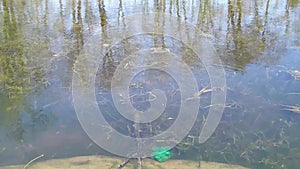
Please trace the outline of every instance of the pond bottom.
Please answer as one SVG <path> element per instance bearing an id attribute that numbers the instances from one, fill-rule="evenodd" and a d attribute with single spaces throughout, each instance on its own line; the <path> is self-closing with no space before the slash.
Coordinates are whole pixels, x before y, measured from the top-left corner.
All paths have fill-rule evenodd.
<path id="1" fill-rule="evenodd" d="M 44 161 L 37 161 L 32 163 L 25 168 L 28 169 L 65 169 L 69 168 L 76 169 L 117 169 L 119 165 L 125 160 L 121 158 L 117 158 L 102 156 L 81 156 L 79 157 L 68 158 L 62 159 L 55 159 Z M 198 162 L 193 161 L 181 160 L 169 160 L 165 162 L 161 163 L 155 161 L 150 159 L 143 159 L 143 168 L 148 169 L 195 169 L 199 168 L 204 169 L 248 169 L 241 166 L 235 165 L 225 164 L 213 162 L 201 162 L 200 168 Z M 135 169 L 137 165 L 136 160 L 132 160 L 122 169 Z M 8 166 L 0 167 L 0 169 L 24 169 L 24 165 L 17 165 L 13 166 Z"/>

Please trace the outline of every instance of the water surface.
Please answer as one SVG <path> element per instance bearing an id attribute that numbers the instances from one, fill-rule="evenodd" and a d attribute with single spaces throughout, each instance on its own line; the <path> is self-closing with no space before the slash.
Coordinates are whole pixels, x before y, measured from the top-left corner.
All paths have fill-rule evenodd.
<path id="1" fill-rule="evenodd" d="M 207 113 L 210 102 L 210 93 L 204 94 L 196 124 L 190 134 L 173 150 L 174 158 L 184 159 L 216 161 L 235 164 L 239 164 L 253 168 L 279 168 L 296 169 L 300 164 L 300 112 L 288 110 L 284 105 L 300 107 L 300 57 L 300 6 L 298 0 L 252 0 L 248 2 L 239 0 L 156 0 L 152 1 L 140 0 L 133 1 L 111 0 L 74 0 L 70 1 L 58 0 L 44 1 L 28 0 L 0 0 L 0 7 L 0 166 L 26 162 L 41 154 L 45 154 L 44 159 L 67 157 L 82 155 L 108 154 L 93 143 L 81 128 L 72 104 L 71 87 L 74 65 L 88 39 L 99 30 L 104 40 L 110 40 L 107 24 L 116 20 L 121 31 L 126 25 L 126 16 L 134 14 L 146 15 L 147 12 L 165 13 L 177 18 L 182 23 L 188 22 L 202 31 L 204 36 L 210 39 L 223 62 L 226 73 L 227 89 L 226 108 L 220 124 L 214 134 L 206 143 L 199 145 L 196 140 Z M 110 82 L 116 68 L 125 57 L 124 51 L 133 49 L 135 43 L 140 48 L 160 47 L 169 49 L 180 56 L 191 67 L 200 88 L 209 86 L 209 79 L 201 61 L 181 43 L 167 36 L 162 35 L 157 37 L 149 36 L 130 38 L 115 45 L 105 58 L 104 64 L 99 67 L 96 91 L 100 106 L 105 113 L 105 117 L 115 129 L 124 134 L 132 134 L 126 126 L 131 126 L 131 123 L 119 115 L 112 104 L 110 92 Z M 145 126 L 145 137 L 159 132 L 169 127 L 178 114 L 179 91 L 175 81 L 166 73 L 156 70 L 151 70 L 140 73 L 132 81 L 130 91 L 133 96 L 133 105 L 140 110 L 145 110 L 149 105 L 148 98 L 150 90 L 158 88 L 167 92 L 168 105 L 164 114 L 152 124 L 155 131 L 150 132 Z M 143 62 L 142 58 L 136 62 Z"/>

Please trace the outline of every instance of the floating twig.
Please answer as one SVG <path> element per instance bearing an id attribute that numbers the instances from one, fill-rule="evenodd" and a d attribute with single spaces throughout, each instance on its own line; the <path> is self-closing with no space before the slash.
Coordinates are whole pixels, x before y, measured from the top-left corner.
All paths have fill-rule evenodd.
<path id="1" fill-rule="evenodd" d="M 27 169 L 25 168 L 27 167 L 32 163 L 37 160 L 45 156 L 43 155 L 45 154 L 41 154 L 41 155 L 33 159 L 26 164 L 23 168 L 23 169 Z"/>
<path id="2" fill-rule="evenodd" d="M 285 107 L 283 110 L 292 111 L 290 112 L 299 113 L 300 115 L 300 106 L 296 105 L 298 106 L 285 105 L 281 105 Z"/>
<path id="3" fill-rule="evenodd" d="M 286 93 L 289 95 L 300 95 L 300 93 L 293 92 L 291 93 Z"/>
<path id="4" fill-rule="evenodd" d="M 300 71 L 298 70 L 291 70 L 287 72 L 289 73 L 295 78 L 293 79 L 299 80 L 300 78 Z"/>
<path id="5" fill-rule="evenodd" d="M 199 91 L 195 93 L 193 97 L 187 98 L 184 100 L 189 100 L 196 99 L 200 98 L 201 95 L 209 92 L 211 92 L 215 89 L 208 88 L 207 86 L 203 88 Z"/>

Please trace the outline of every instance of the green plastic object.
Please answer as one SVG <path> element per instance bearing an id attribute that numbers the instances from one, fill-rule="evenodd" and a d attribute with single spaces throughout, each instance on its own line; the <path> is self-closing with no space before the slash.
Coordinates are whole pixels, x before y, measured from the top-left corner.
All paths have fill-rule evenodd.
<path id="1" fill-rule="evenodd" d="M 168 160 L 172 157 L 172 153 L 169 151 L 167 151 L 171 148 L 167 147 L 153 147 L 152 150 L 153 151 L 151 155 L 151 157 L 155 160 L 159 162 L 164 162 Z"/>

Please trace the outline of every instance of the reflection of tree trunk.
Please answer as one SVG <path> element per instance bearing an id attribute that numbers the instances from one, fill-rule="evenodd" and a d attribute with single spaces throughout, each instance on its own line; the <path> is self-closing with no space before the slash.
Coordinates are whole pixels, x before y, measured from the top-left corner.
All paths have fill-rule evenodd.
<path id="1" fill-rule="evenodd" d="M 170 0 L 169 3 L 169 12 L 171 16 L 172 14 L 172 10 L 173 0 Z"/>
<path id="2" fill-rule="evenodd" d="M 212 26 L 213 28 L 212 12 L 209 0 L 204 0 L 204 2 L 200 1 L 199 3 L 199 7 L 197 23 L 197 28 L 198 28 L 203 31 L 207 32 Z M 205 27 L 205 31 L 204 29 Z"/>
<path id="3" fill-rule="evenodd" d="M 228 0 L 228 13 L 227 18 L 228 18 L 227 22 L 228 26 L 230 22 L 233 27 L 235 25 L 234 20 L 234 10 L 231 0 Z"/>
<path id="4" fill-rule="evenodd" d="M 193 20 L 195 12 L 194 4 L 194 0 L 192 0 L 191 3 L 192 8 L 191 11 L 191 17 Z"/>
<path id="5" fill-rule="evenodd" d="M 93 20 L 92 15 L 93 17 L 93 12 L 92 14 L 93 11 L 91 7 L 89 5 L 89 0 L 85 0 L 84 3 L 85 8 L 85 12 L 84 16 L 85 22 L 87 25 L 87 29 L 88 31 L 91 25 L 91 21 Z"/>
<path id="6" fill-rule="evenodd" d="M 201 22 L 202 18 L 201 20 L 202 15 L 201 17 L 202 9 L 202 0 L 200 0 L 199 3 L 199 7 L 198 11 L 199 9 L 198 13 L 197 24 L 197 26 L 195 27 L 200 28 L 201 24 Z"/>
<path id="7" fill-rule="evenodd" d="M 81 0 L 78 0 L 77 13 L 77 19 L 78 23 L 79 31 L 77 31 L 77 53 L 79 54 L 80 51 L 84 44 L 83 39 L 83 26 L 81 12 Z"/>
<path id="8" fill-rule="evenodd" d="M 238 18 L 237 27 L 238 31 L 239 31 L 243 30 L 241 29 L 242 15 L 242 9 L 241 0 L 237 0 L 238 14 Z"/>
<path id="9" fill-rule="evenodd" d="M 238 15 L 238 19 L 236 27 L 236 29 L 234 25 L 234 38 L 236 53 L 237 56 L 240 56 L 238 55 L 242 52 L 243 46 L 243 38 L 241 38 L 242 36 L 242 30 L 241 26 L 242 16 L 242 11 L 241 0 L 237 0 Z"/>
<path id="10" fill-rule="evenodd" d="M 123 7 L 123 5 L 122 0 L 119 0 L 119 6 L 118 15 L 118 19 L 119 19 L 124 16 Z"/>
<path id="11" fill-rule="evenodd" d="M 179 0 L 176 0 L 176 13 L 178 18 L 180 18 L 180 11 Z"/>
<path id="12" fill-rule="evenodd" d="M 48 0 L 46 0 L 45 3 L 45 9 L 43 19 L 44 29 L 47 31 L 45 32 L 49 32 L 48 27 L 48 17 L 49 11 L 48 4 Z M 45 36 L 45 39 L 46 43 L 50 43 L 50 41 L 49 36 Z"/>
<path id="13" fill-rule="evenodd" d="M 257 28 L 260 28 L 261 26 L 260 22 L 260 18 L 259 13 L 258 4 L 257 0 L 254 1 L 255 15 L 255 19 L 254 17 L 256 24 Z"/>
<path id="14" fill-rule="evenodd" d="M 78 0 L 77 11 L 77 20 L 78 24 L 82 25 L 82 21 L 81 12 L 81 0 Z"/>
<path id="15" fill-rule="evenodd" d="M 12 40 L 16 38 L 17 34 L 17 24 L 15 16 L 15 13 L 13 5 L 13 1 L 7 0 L 3 0 L 3 4 L 4 18 L 4 27 L 3 25 L 4 39 L 7 40 Z"/>
<path id="16" fill-rule="evenodd" d="M 102 75 L 104 80 L 105 79 L 103 82 L 103 86 L 108 87 L 112 76 L 115 70 L 113 54 L 111 49 L 109 49 L 109 50 L 105 55 L 103 59 L 103 63 L 101 73 L 101 77 Z M 100 19 L 100 23 L 102 32 L 102 44 L 105 44 L 108 39 L 108 37 L 106 29 L 107 21 L 107 17 L 104 2 L 104 0 L 98 0 L 98 6 Z M 120 0 L 120 4 L 122 7 L 122 1 Z"/>
<path id="17" fill-rule="evenodd" d="M 73 31 L 75 38 L 75 45 L 76 54 L 79 54 L 82 46 L 83 46 L 84 42 L 83 41 L 83 26 L 81 12 L 81 0 L 78 0 L 77 3 L 77 7 L 75 4 L 75 0 L 72 0 L 72 15 Z"/>
<path id="18" fill-rule="evenodd" d="M 14 1 L 9 1 L 10 8 L 11 14 L 10 12 L 11 16 L 11 28 L 12 28 L 14 33 L 13 36 L 17 36 L 16 31 L 17 33 L 17 23 L 16 18 L 15 14 L 16 16 L 15 12 L 15 8 L 13 2 Z"/>
<path id="19" fill-rule="evenodd" d="M 166 0 L 162 0 L 162 5 L 164 14 L 166 11 Z"/>
<path id="20" fill-rule="evenodd" d="M 107 23 L 107 18 L 104 4 L 104 0 L 98 0 L 99 13 L 100 15 L 101 23 L 100 23 L 102 27 L 106 25 Z"/>
<path id="21" fill-rule="evenodd" d="M 72 20 L 74 24 L 76 16 L 75 4 L 75 0 L 72 0 L 71 7 L 72 5 Z"/>
<path id="22" fill-rule="evenodd" d="M 59 0 L 59 4 L 60 14 L 61 19 L 64 20 L 63 9 L 63 5 L 62 0 Z"/>
<path id="23" fill-rule="evenodd" d="M 160 17 L 160 14 L 158 13 L 157 12 L 154 18 L 154 22 L 156 23 L 155 26 L 155 30 L 157 30 L 158 29 L 160 25 L 157 25 L 161 22 L 159 21 Z M 157 46 L 158 42 L 158 35 L 154 35 L 153 38 L 154 47 L 159 47 Z"/>
<path id="24" fill-rule="evenodd" d="M 108 38 L 107 36 L 106 29 L 105 25 L 107 24 L 107 18 L 104 4 L 104 0 L 98 0 L 98 7 L 100 19 L 100 23 L 102 32 L 102 36 L 105 37 L 102 39 L 106 40 Z"/>
<path id="25" fill-rule="evenodd" d="M 73 70 L 76 59 L 76 58 L 80 53 L 84 44 L 83 37 L 83 27 L 81 11 L 81 0 L 78 0 L 77 2 L 74 0 L 71 1 L 71 5 L 72 25 L 72 35 L 71 37 L 73 42 L 71 48 L 72 46 L 72 50 L 71 51 L 67 53 L 68 61 L 67 59 L 68 65 L 68 73 L 72 75 L 67 76 L 70 77 L 72 77 Z M 71 82 L 69 79 L 66 82 L 68 83 L 65 85 L 69 87 L 71 85 L 70 82 Z"/>
<path id="26" fill-rule="evenodd" d="M 227 49 L 231 47 L 230 46 L 231 39 L 233 36 L 233 32 L 228 31 L 230 30 L 230 24 L 233 28 L 234 30 L 234 14 L 233 7 L 231 1 L 232 0 L 228 0 L 227 8 L 228 6 L 227 13 L 227 26 L 226 41 L 226 47 Z"/>
<path id="27" fill-rule="evenodd" d="M 234 68 L 237 69 L 243 68 L 246 63 L 248 63 L 249 58 L 248 54 L 245 54 L 244 39 L 245 41 L 244 36 L 242 28 L 242 13 L 243 15 L 242 6 L 242 2 L 241 0 L 233 1 L 237 3 L 235 4 L 234 5 L 232 0 L 228 0 L 228 4 L 227 23 L 227 27 L 226 44 L 227 50 L 232 51 L 232 63 L 231 63 Z"/>
<path id="28" fill-rule="evenodd" d="M 144 0 L 142 1 L 144 5 L 143 6 L 143 13 L 147 13 L 149 10 L 149 5 L 148 0 Z"/>
<path id="29" fill-rule="evenodd" d="M 25 99 L 24 95 L 25 95 L 30 86 L 29 86 L 32 79 L 29 79 L 32 72 L 28 72 L 26 69 L 26 64 L 24 60 L 25 53 L 24 48 L 24 43 L 22 34 L 21 29 L 17 24 L 22 25 L 22 21 L 21 19 L 17 21 L 16 13 L 16 9 L 14 5 L 14 1 L 8 0 L 2 0 L 3 14 L 4 12 L 3 19 L 3 30 L 4 38 L 0 40 L 0 77 L 0 93 L 4 95 L 0 98 L 3 107 L 0 108 L 1 122 L 5 122 L 8 127 L 14 126 L 14 128 L 18 128 L 19 120 L 19 113 L 20 108 L 24 105 Z M 20 130 L 13 129 L 9 131 L 11 135 L 20 141 L 23 139 L 23 135 L 24 131 Z"/>
<path id="30" fill-rule="evenodd" d="M 265 13 L 265 18 L 264 25 L 262 33 L 262 40 L 263 44 L 265 44 L 266 38 L 265 36 L 267 24 L 268 22 L 268 13 L 270 0 L 267 0 L 266 8 Z"/>
<path id="31" fill-rule="evenodd" d="M 183 10 L 184 20 L 187 20 L 186 5 L 186 2 L 184 1 L 183 0 L 182 5 Z"/>
<path id="32" fill-rule="evenodd" d="M 207 9 L 208 13 L 207 22 L 207 30 L 208 30 L 214 26 L 213 23 L 213 12 L 211 6 L 211 2 L 209 0 L 205 1 L 207 2 Z"/>
<path id="33" fill-rule="evenodd" d="M 124 27 L 126 26 L 125 19 L 124 15 L 123 6 L 122 0 L 119 0 L 119 5 L 118 18 L 118 22 L 120 18 L 121 19 Z"/>
<path id="34" fill-rule="evenodd" d="M 156 25 L 155 30 L 157 30 L 161 28 L 164 28 L 165 26 L 165 18 L 163 14 L 165 12 L 161 12 L 159 9 L 156 14 L 154 19 L 154 23 L 157 23 L 157 27 Z M 153 39 L 154 43 L 154 47 L 157 47 L 166 48 L 164 33 L 164 29 L 162 29 L 162 35 L 154 35 Z M 161 43 L 161 46 L 158 45 Z"/>
<path id="35" fill-rule="evenodd" d="M 47 29 L 47 24 L 48 20 L 47 22 L 48 14 L 48 0 L 45 0 L 45 9 L 44 13 L 45 11 L 43 18 L 43 22 L 46 29 Z"/>
<path id="36" fill-rule="evenodd" d="M 7 4 L 7 0 L 3 0 L 3 4 L 4 18 L 4 23 L 3 27 L 4 37 L 5 41 L 9 39 L 10 37 L 10 18 L 9 9 Z"/>
<path id="37" fill-rule="evenodd" d="M 286 8 L 285 6 L 286 9 L 285 14 L 286 26 L 286 30 L 285 31 L 287 35 L 288 32 L 290 23 L 289 14 L 289 6 L 290 8 L 289 0 L 286 0 Z"/>
<path id="38" fill-rule="evenodd" d="M 65 24 L 65 20 L 63 6 L 62 0 L 59 0 L 60 12 L 61 23 L 63 28 L 63 32 L 65 36 L 66 35 Z"/>
<path id="39" fill-rule="evenodd" d="M 62 0 L 59 0 L 59 5 L 60 13 L 60 17 L 63 17 L 63 7 Z"/>
<path id="40" fill-rule="evenodd" d="M 38 0 L 35 0 L 34 3 L 34 7 L 35 13 L 33 14 L 37 17 L 35 17 L 36 23 L 36 27 L 39 28 L 40 28 L 40 26 L 39 19 L 40 21 L 39 16 L 40 16 L 39 12 L 39 9 L 38 2 L 39 4 Z M 41 29 L 37 29 L 37 34 L 40 35 L 41 33 Z"/>

